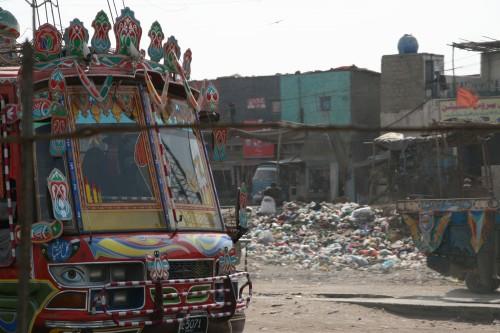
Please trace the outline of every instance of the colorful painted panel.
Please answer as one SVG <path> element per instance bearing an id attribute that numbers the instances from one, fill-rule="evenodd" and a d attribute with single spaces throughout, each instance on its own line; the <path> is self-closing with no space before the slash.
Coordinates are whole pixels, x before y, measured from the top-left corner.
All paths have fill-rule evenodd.
<path id="1" fill-rule="evenodd" d="M 51 105 L 50 111 L 51 115 L 51 134 L 54 135 L 62 134 L 66 133 L 68 124 L 67 115 L 67 111 L 63 106 L 56 102 Z M 50 152 L 51 156 L 56 157 L 62 157 L 66 151 L 66 139 L 52 139 L 50 142 Z"/>
<path id="2" fill-rule="evenodd" d="M 55 220 L 67 221 L 72 220 L 73 216 L 71 206 L 69 199 L 69 188 L 68 184 L 64 175 L 61 171 L 57 169 L 53 169 L 49 176 L 47 180 L 48 184 L 48 187 L 52 202 L 52 207 Z"/>
<path id="3" fill-rule="evenodd" d="M 213 157 L 214 161 L 224 161 L 226 158 L 226 150 L 225 150 L 227 142 L 228 130 L 227 128 L 222 128 L 218 129 L 214 129 L 213 132 Z"/>
<path id="4" fill-rule="evenodd" d="M 50 108 L 52 104 L 52 101 L 46 98 L 37 98 L 33 100 L 33 107 L 32 111 L 33 115 L 33 120 L 36 121 L 42 120 L 50 118 L 51 114 L 50 113 Z"/>
<path id="5" fill-rule="evenodd" d="M 160 255 L 160 251 L 155 251 L 153 255 L 148 255 L 145 257 L 146 261 L 146 265 L 149 275 L 150 279 L 153 281 L 157 281 L 168 280 L 170 266 L 166 255 Z"/>
<path id="6" fill-rule="evenodd" d="M 95 259 L 103 258 L 116 259 L 142 259 L 149 255 L 153 255 L 156 251 L 167 254 L 169 258 L 176 258 L 183 257 L 187 255 L 194 255 L 193 250 L 207 257 L 214 257 L 221 253 L 226 248 L 231 249 L 233 245 L 232 241 L 227 234 L 181 234 L 173 238 L 166 236 L 151 235 L 145 236 L 130 236 L 118 238 L 113 238 L 94 236 L 92 242 L 88 245 Z"/>
<path id="7" fill-rule="evenodd" d="M 10 125 L 20 120 L 21 116 L 21 113 L 19 105 L 15 104 L 7 104 L 2 110 L 1 112 L 5 114 L 6 118 L 6 122 L 9 126 Z"/>
<path id="8" fill-rule="evenodd" d="M 58 68 L 51 73 L 48 84 L 49 86 L 49 96 L 52 101 L 64 105 L 64 96 L 66 89 L 66 85 L 65 78 L 61 70 Z"/>
<path id="9" fill-rule="evenodd" d="M 140 50 L 140 42 L 142 33 L 142 29 L 140 26 L 140 22 L 135 18 L 134 13 L 128 6 L 121 10 L 121 15 L 117 18 L 114 26 L 114 30 L 116 39 L 116 52 L 119 54 L 127 55 L 131 56 L 130 50 L 131 44 L 136 50 Z"/>
<path id="10" fill-rule="evenodd" d="M 206 108 L 208 108 L 209 111 L 214 112 L 218 109 L 219 99 L 219 95 L 218 91 L 211 81 L 203 94 L 204 100 L 202 106 Z"/>
<path id="11" fill-rule="evenodd" d="M 495 210 L 472 210 L 468 212 L 467 224 L 468 223 L 471 233 L 471 238 L 470 242 L 472 247 L 477 254 L 485 242 L 487 238 L 493 235 L 493 231 L 495 220 Z"/>
<path id="12" fill-rule="evenodd" d="M 104 82 L 100 89 L 97 89 L 92 80 L 88 77 L 83 69 L 75 62 L 74 64 L 81 82 L 91 97 L 96 101 L 102 103 L 107 97 L 112 85 L 113 81 L 113 76 L 107 76 Z"/>
<path id="13" fill-rule="evenodd" d="M 163 46 L 162 44 L 165 37 L 160 24 L 156 20 L 152 25 L 148 34 L 151 40 L 150 44 L 148 48 L 148 54 L 152 61 L 159 62 L 163 57 Z"/>
<path id="14" fill-rule="evenodd" d="M 42 61 L 48 61 L 56 58 L 60 56 L 61 50 L 61 45 L 62 37 L 59 31 L 53 26 L 47 23 L 42 25 L 36 30 L 34 39 L 35 59 Z"/>
<path id="15" fill-rule="evenodd" d="M 74 20 L 70 22 L 70 26 L 65 30 L 64 37 L 67 55 L 71 55 L 81 57 L 85 56 L 85 52 L 84 48 L 88 48 L 87 44 L 89 37 L 88 32 L 81 21 L 75 18 Z"/>
<path id="16" fill-rule="evenodd" d="M 189 80 L 190 78 L 191 72 L 192 52 L 190 48 L 188 48 L 185 52 L 183 57 L 183 61 L 182 65 L 186 79 Z"/>
<path id="17" fill-rule="evenodd" d="M 419 216 L 417 221 L 416 216 L 406 215 L 404 217 L 404 221 L 409 227 L 413 238 L 418 248 L 422 251 L 429 253 L 435 251 L 441 243 L 445 231 L 451 219 L 452 212 L 422 212 Z"/>
<path id="18" fill-rule="evenodd" d="M 37 222 L 32 224 L 31 233 L 32 242 L 36 244 L 48 243 L 49 242 L 60 237 L 63 231 L 63 223 L 60 221 L 54 221 L 50 223 L 48 222 Z M 16 240 L 20 241 L 21 237 L 20 232 L 20 227 L 18 224 L 16 227 Z"/>
<path id="19" fill-rule="evenodd" d="M 233 247 L 230 251 L 226 246 L 223 251 L 221 253 L 219 259 L 219 269 L 218 274 L 221 275 L 226 275 L 234 273 L 236 270 L 237 259 L 236 255 L 236 251 Z"/>
<path id="20" fill-rule="evenodd" d="M 109 37 L 109 31 L 111 27 L 108 16 L 105 12 L 101 10 L 97 14 L 95 18 L 92 23 L 92 27 L 94 28 L 94 34 L 91 40 L 91 45 L 95 51 L 95 52 L 100 53 L 107 53 L 111 47 L 111 43 Z"/>
<path id="21" fill-rule="evenodd" d="M 174 36 L 170 36 L 167 41 L 164 45 L 163 50 L 164 48 L 164 62 L 167 68 L 170 73 L 175 73 L 180 74 L 178 70 L 177 62 L 181 55 L 181 51 L 177 40 Z"/>
<path id="22" fill-rule="evenodd" d="M 62 238 L 59 238 L 47 243 L 42 244 L 42 253 L 49 262 L 54 263 L 61 263 L 65 262 L 71 258 L 79 251 L 80 247 L 80 240 L 78 239 L 67 240 Z"/>

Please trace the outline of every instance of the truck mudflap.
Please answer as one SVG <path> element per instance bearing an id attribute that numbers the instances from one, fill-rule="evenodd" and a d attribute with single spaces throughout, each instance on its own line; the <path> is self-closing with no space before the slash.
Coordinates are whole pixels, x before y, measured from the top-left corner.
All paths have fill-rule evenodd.
<path id="1" fill-rule="evenodd" d="M 237 272 L 229 275 L 203 278 L 185 279 L 174 279 L 155 282 L 151 280 L 141 281 L 113 282 L 106 285 L 99 292 L 92 305 L 92 312 L 102 312 L 113 322 L 115 327 L 142 327 L 169 324 L 182 324 L 193 316 L 205 316 L 210 320 L 226 321 L 230 319 L 237 313 L 243 312 L 250 304 L 252 296 L 252 283 L 248 272 Z M 117 311 L 110 311 L 107 304 L 107 290 L 117 287 L 152 287 L 156 290 L 153 308 L 137 310 Z M 186 285 L 200 285 L 210 283 L 214 286 L 222 285 L 222 288 L 215 288 L 207 290 L 170 293 L 162 293 L 163 288 L 181 284 Z M 190 296 L 203 296 L 212 294 L 214 301 L 206 304 L 189 304 L 186 299 Z M 178 298 L 182 300 L 181 304 L 170 305 L 164 306 L 164 300 Z M 238 290 L 234 283 L 243 278 L 247 279 Z M 222 299 L 216 302 L 215 295 L 223 295 Z M 244 295 L 245 289 L 248 289 L 245 297 Z"/>

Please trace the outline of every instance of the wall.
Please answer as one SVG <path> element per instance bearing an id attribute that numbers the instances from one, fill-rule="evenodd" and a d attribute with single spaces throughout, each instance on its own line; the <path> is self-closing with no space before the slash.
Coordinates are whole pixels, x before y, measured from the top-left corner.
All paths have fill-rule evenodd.
<path id="1" fill-rule="evenodd" d="M 435 76 L 435 72 L 443 73 L 444 65 L 444 56 L 424 53 L 419 54 L 393 55 L 386 55 L 382 57 L 381 90 L 381 114 L 399 113 L 404 110 L 412 110 L 429 98 L 434 97 L 445 97 L 447 91 L 441 90 Z M 426 61 L 432 61 L 433 65 L 433 69 L 432 73 L 426 73 Z M 388 124 L 382 119 L 383 126 Z"/>
<path id="2" fill-rule="evenodd" d="M 380 126 L 380 74 L 368 71 L 352 71 L 351 96 L 351 116 L 353 125 L 377 127 Z M 378 136 L 378 132 L 369 133 L 367 132 L 359 132 L 354 134 L 351 140 L 352 146 L 352 154 L 354 162 L 362 161 L 371 154 L 371 147 L 362 143 Z"/>
<path id="3" fill-rule="evenodd" d="M 282 113 L 281 120 L 300 123 L 303 117 L 303 122 L 307 124 L 330 124 L 345 125 L 350 124 L 351 120 L 350 113 L 351 97 L 350 92 L 350 79 L 351 75 L 349 71 L 331 71 L 327 72 L 321 72 L 300 74 L 286 75 L 281 76 L 280 86 L 282 103 Z M 325 108 L 322 112 L 321 99 L 330 97 L 330 108 Z M 303 116 L 301 116 L 301 106 L 303 110 Z"/>
<path id="4" fill-rule="evenodd" d="M 221 114 L 222 120 L 227 121 L 241 122 L 250 120 L 277 121 L 280 119 L 281 110 L 280 99 L 280 80 L 278 76 L 263 76 L 261 77 L 227 77 L 219 78 L 213 81 L 220 93 L 219 109 Z M 234 104 L 234 112 L 231 119 L 231 104 Z"/>
<path id="5" fill-rule="evenodd" d="M 481 79 L 484 89 L 482 90 L 498 90 L 500 86 L 500 52 L 493 52 L 489 53 L 481 53 Z"/>
<path id="6" fill-rule="evenodd" d="M 351 96 L 352 103 L 351 110 L 352 124 L 354 125 L 376 127 L 380 126 L 380 73 L 365 71 L 352 71 Z M 364 198 L 368 198 L 369 186 L 369 168 L 356 168 L 356 164 L 367 160 L 372 153 L 372 147 L 364 142 L 370 142 L 380 134 L 376 131 L 374 132 L 356 132 L 351 134 L 350 141 L 350 155 L 354 166 L 349 175 L 353 189 L 350 194 L 350 197 L 358 202 L 362 202 Z"/>

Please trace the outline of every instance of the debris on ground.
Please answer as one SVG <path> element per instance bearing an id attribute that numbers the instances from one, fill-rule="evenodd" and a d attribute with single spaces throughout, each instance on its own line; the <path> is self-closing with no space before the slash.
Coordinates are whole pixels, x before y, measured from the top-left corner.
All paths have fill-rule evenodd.
<path id="1" fill-rule="evenodd" d="M 410 236 L 405 233 L 398 216 L 394 210 L 390 211 L 359 205 L 355 203 L 312 203 L 284 202 L 281 212 L 269 215 L 253 215 L 250 222 L 248 254 L 255 260 L 269 264 L 286 265 L 295 265 L 298 269 L 341 270 L 348 267 L 357 269 L 387 272 L 397 269 L 414 269 L 425 265 L 425 256 L 417 250 Z"/>

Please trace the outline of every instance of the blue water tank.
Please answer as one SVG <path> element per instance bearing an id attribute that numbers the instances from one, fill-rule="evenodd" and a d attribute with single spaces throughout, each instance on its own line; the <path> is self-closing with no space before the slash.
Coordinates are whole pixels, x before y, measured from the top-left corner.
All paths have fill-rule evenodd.
<path id="1" fill-rule="evenodd" d="M 399 54 L 414 54 L 418 52 L 418 47 L 419 47 L 417 39 L 414 36 L 410 34 L 405 34 L 404 36 L 399 39 L 398 46 Z"/>

